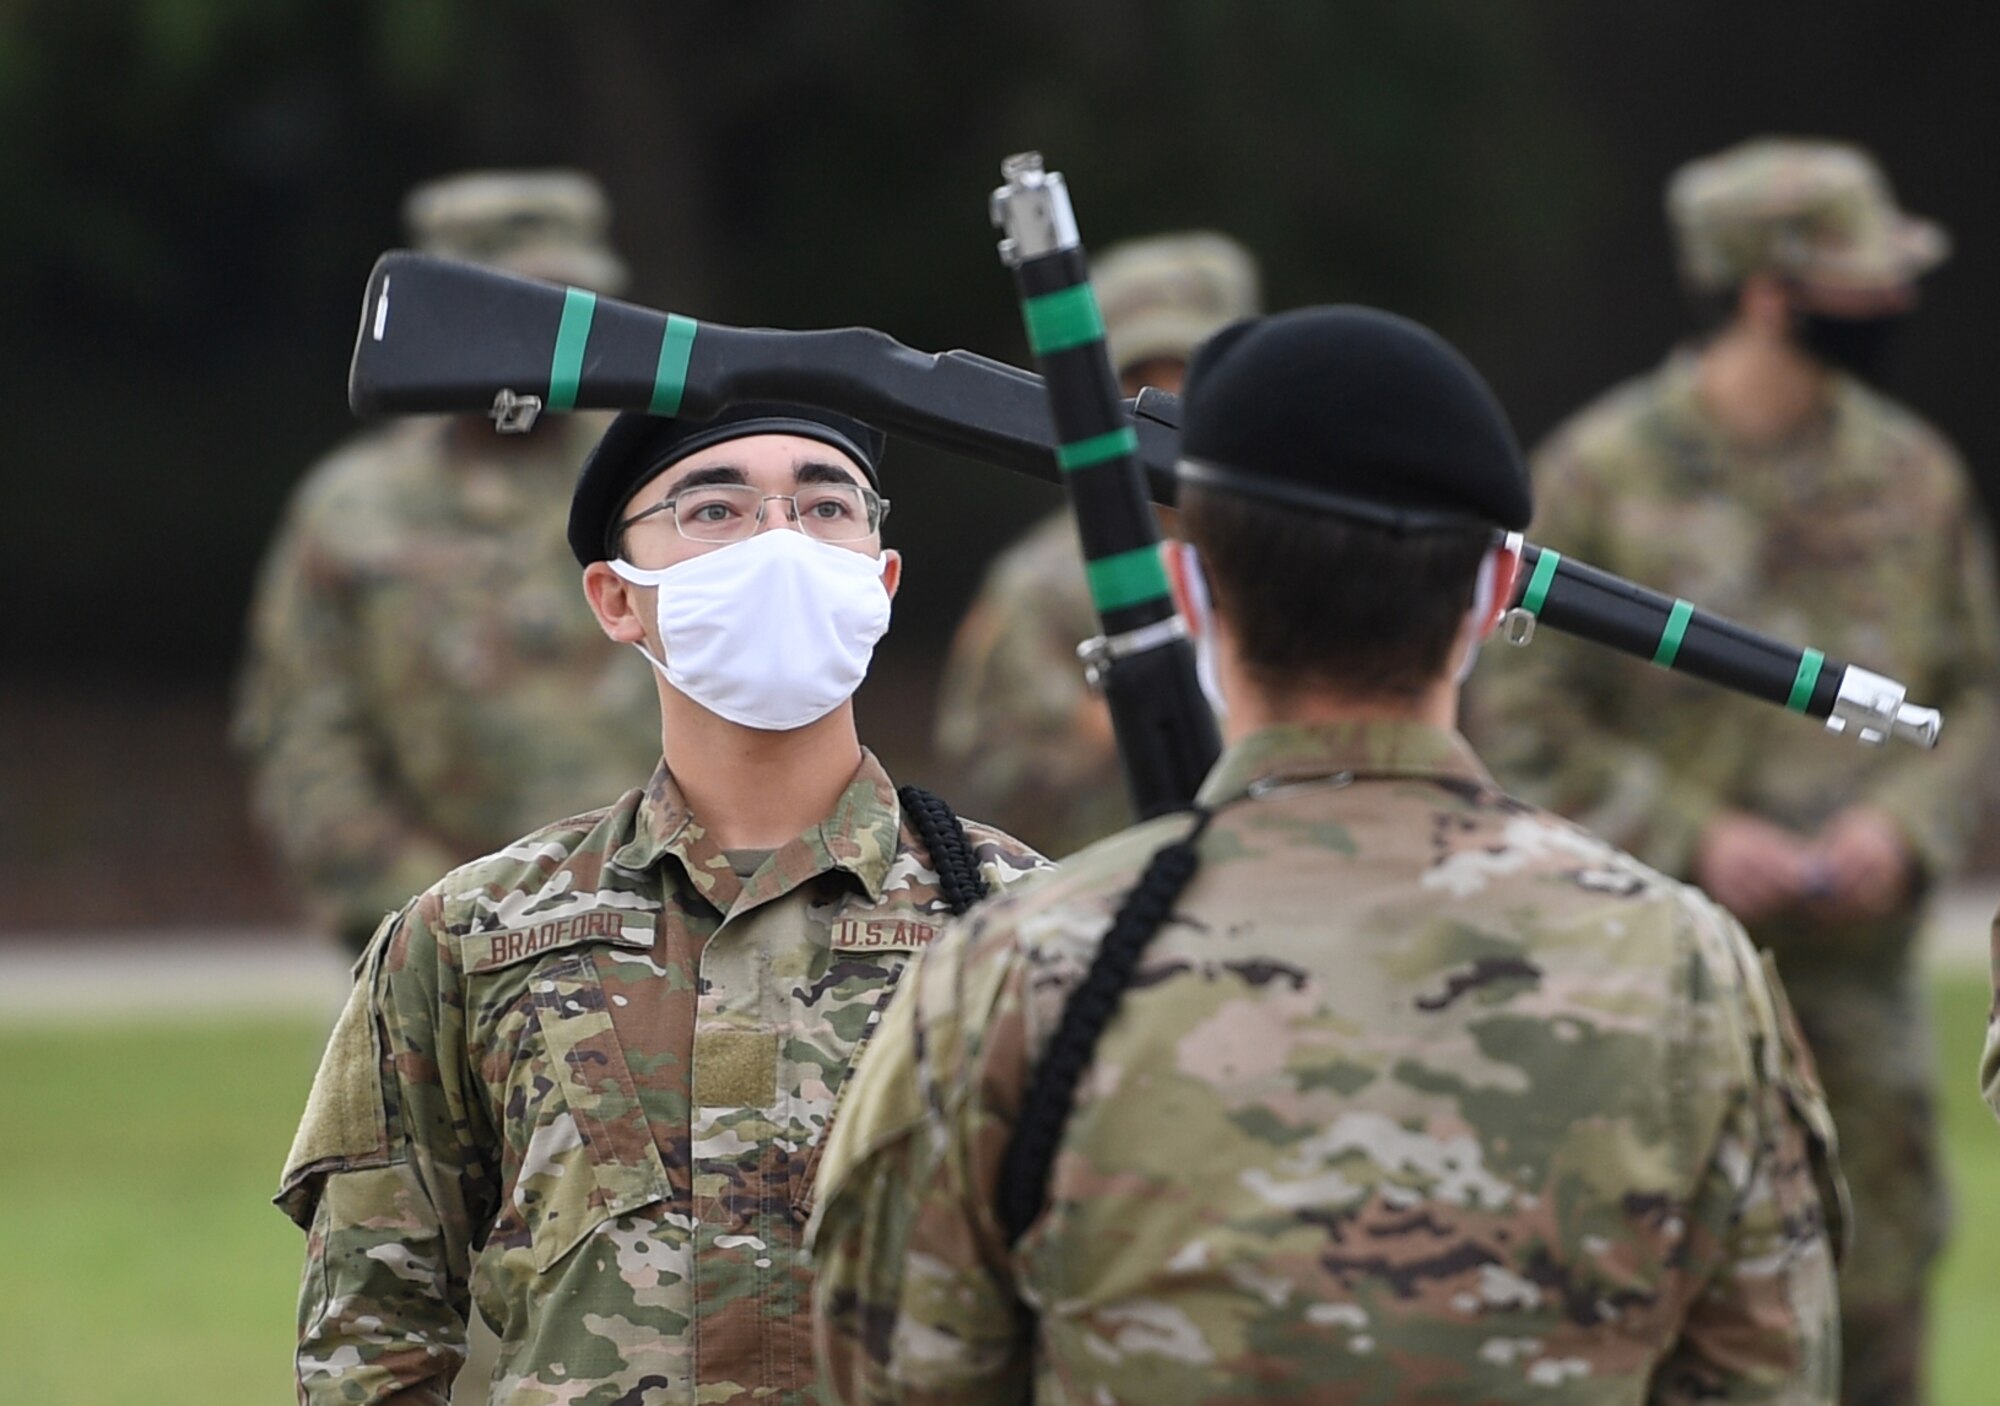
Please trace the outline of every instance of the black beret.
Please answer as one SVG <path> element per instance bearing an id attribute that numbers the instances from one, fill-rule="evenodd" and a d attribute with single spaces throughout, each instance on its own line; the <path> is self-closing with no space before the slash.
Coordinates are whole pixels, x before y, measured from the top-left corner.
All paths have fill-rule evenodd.
<path id="1" fill-rule="evenodd" d="M 1468 361 L 1436 333 L 1406 318 L 1357 305 L 1307 308 L 1232 324 L 1203 343 L 1191 361 L 1183 393 L 1180 482 L 1363 520 L 1399 531 L 1478 524 L 1523 530 L 1533 514 L 1530 482 L 1516 439 L 1492 391 Z"/>
<path id="2" fill-rule="evenodd" d="M 816 440 L 842 451 L 858 465 L 872 484 L 879 488 L 879 463 L 886 443 L 882 431 L 861 421 L 813 407 L 775 402 L 747 402 L 730 405 L 711 419 L 666 418 L 635 411 L 620 413 L 584 461 L 572 499 L 566 538 L 581 565 L 608 559 L 623 510 L 642 487 L 673 463 L 715 444 L 759 434 L 793 435 Z"/>

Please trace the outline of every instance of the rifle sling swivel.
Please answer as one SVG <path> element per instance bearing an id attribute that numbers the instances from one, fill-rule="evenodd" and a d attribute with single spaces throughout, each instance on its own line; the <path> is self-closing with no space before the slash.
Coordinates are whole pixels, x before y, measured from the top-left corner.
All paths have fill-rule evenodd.
<path id="1" fill-rule="evenodd" d="M 1164 619 L 1112 636 L 1096 636 L 1078 643 L 1075 651 L 1084 668 L 1086 683 L 1093 693 L 1102 694 L 1106 669 L 1112 660 L 1125 658 L 1189 637 L 1185 620 L 1177 613 Z"/>

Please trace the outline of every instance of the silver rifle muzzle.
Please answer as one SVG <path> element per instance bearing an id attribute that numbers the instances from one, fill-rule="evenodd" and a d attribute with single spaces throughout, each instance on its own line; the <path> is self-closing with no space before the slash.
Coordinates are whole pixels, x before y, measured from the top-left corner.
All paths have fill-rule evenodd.
<path id="1" fill-rule="evenodd" d="M 1040 152 L 1024 152 L 1009 156 L 1000 164 L 1004 184 L 993 191 L 989 203 L 990 222 L 1006 236 L 998 244 L 1003 263 L 1011 269 L 1030 259 L 1079 246 L 1080 239 L 1063 175 L 1045 170 Z"/>
<path id="2" fill-rule="evenodd" d="M 1852 736 L 1866 745 L 1881 745 L 1892 736 L 1926 749 L 1935 747 L 1943 724 L 1939 710 L 1907 703 L 1904 684 L 1850 664 L 1842 676 L 1836 700 L 1826 722 L 1827 730 Z"/>

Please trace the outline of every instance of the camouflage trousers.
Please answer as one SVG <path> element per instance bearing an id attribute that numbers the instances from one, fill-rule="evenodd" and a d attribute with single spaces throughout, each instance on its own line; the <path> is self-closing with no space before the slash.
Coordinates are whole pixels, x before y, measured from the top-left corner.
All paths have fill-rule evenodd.
<path id="1" fill-rule="evenodd" d="M 1924 1369 L 1925 1345 L 1925 1307 L 1921 1295 L 1900 1303 L 1842 1306 L 1842 1406 L 1921 1406 L 1927 1400 Z"/>
<path id="2" fill-rule="evenodd" d="M 1922 1406 L 1927 1283 L 1951 1222 L 1950 1196 L 1943 1172 L 1936 1102 L 1921 1080 L 1932 1068 L 1930 1035 L 1918 1001 L 1896 1012 L 1872 1011 L 1851 990 L 1829 990 L 1805 980 L 1792 988 L 1793 1002 L 1816 1059 L 1840 1141 L 1840 1162 L 1853 1199 L 1848 1249 L 1840 1274 L 1844 1406 Z"/>

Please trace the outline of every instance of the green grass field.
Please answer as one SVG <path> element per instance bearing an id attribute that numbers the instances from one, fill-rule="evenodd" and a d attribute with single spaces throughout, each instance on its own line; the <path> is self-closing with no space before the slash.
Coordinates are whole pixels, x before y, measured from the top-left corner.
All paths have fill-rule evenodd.
<path id="1" fill-rule="evenodd" d="M 291 1399 L 289 1352 L 300 1235 L 267 1203 L 325 1033 L 320 1021 L 271 1021 L 82 1029 L 50 1022 L 0 1029 L 0 1396 L 44 1406 L 145 1402 L 150 1406 L 263 1406 Z M 1968 973 L 1936 982 L 1947 1134 L 1959 1210 L 1959 1233 L 1940 1274 L 1934 1347 L 1939 1406 L 1985 1406 L 2000 1373 L 2000 1219 L 2000 1133 L 1972 1087 L 1987 998 L 1985 982 Z"/>

